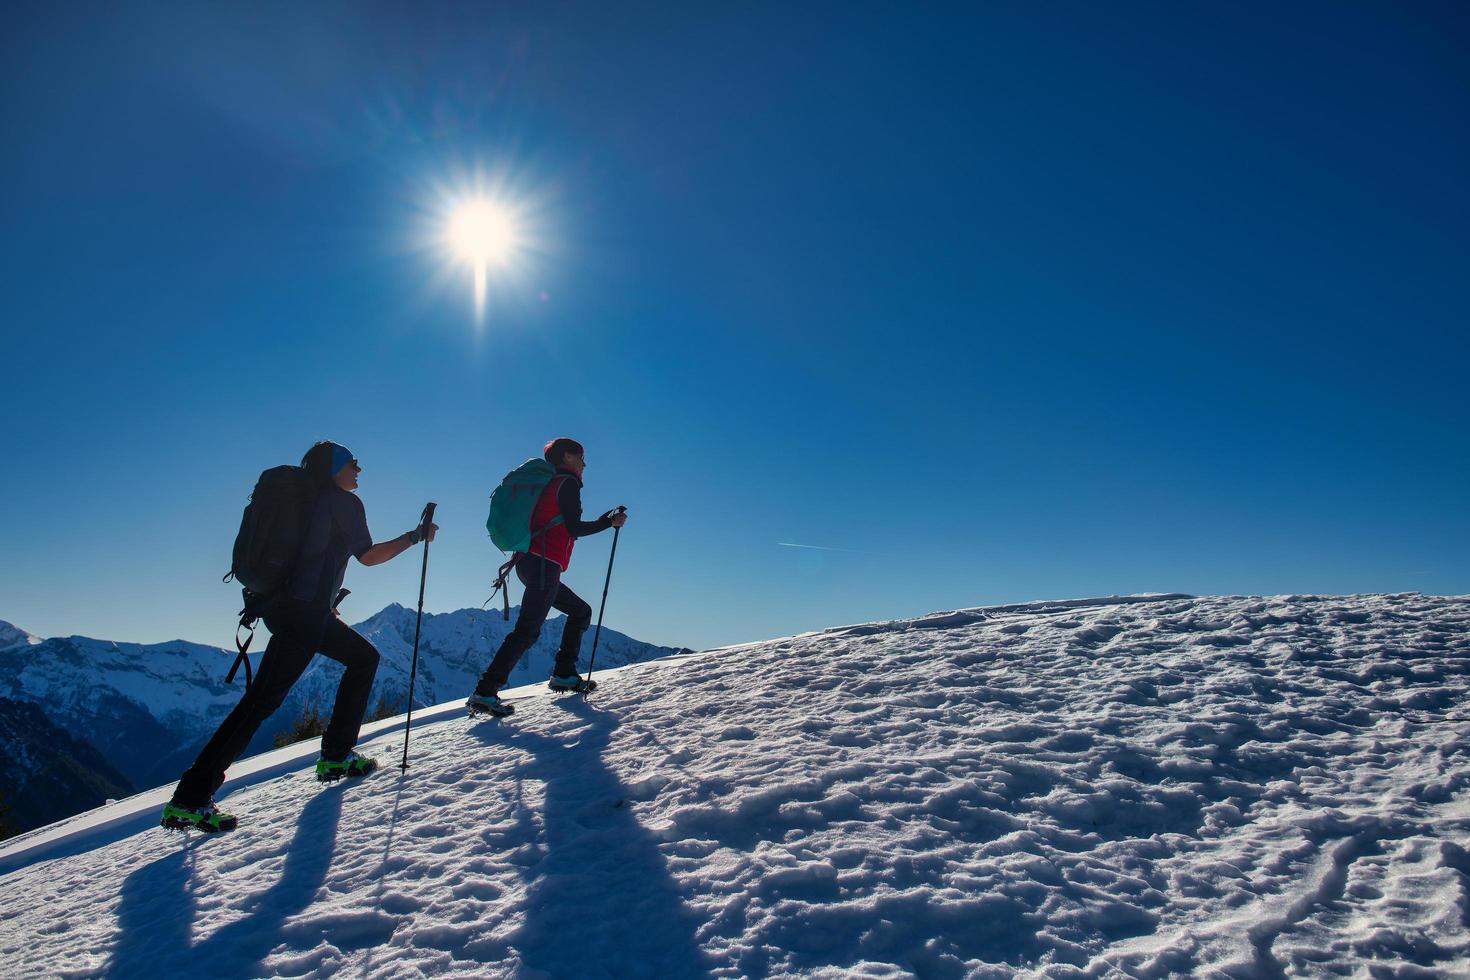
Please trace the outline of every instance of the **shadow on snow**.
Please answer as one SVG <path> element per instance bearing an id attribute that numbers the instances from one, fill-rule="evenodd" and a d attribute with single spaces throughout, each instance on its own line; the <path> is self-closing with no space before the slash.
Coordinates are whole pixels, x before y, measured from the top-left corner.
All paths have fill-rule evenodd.
<path id="1" fill-rule="evenodd" d="M 507 943 L 519 952 L 522 968 L 533 975 L 540 970 L 551 976 L 692 978 L 709 976 L 711 965 L 696 940 L 698 921 L 684 903 L 653 835 L 636 820 L 627 790 L 603 759 L 618 722 L 617 717 L 574 697 L 557 700 L 556 706 L 584 722 L 570 741 L 491 724 L 478 725 L 473 731 L 489 746 L 524 750 L 528 759 L 517 772 L 518 837 L 541 838 L 541 858 L 525 869 L 527 892 L 523 924 Z M 537 815 L 525 800 L 524 789 L 529 781 L 544 785 L 544 809 L 536 832 Z"/>
<path id="2" fill-rule="evenodd" d="M 520 969 L 535 976 L 707 978 L 712 965 L 697 943 L 698 920 L 687 908 L 654 838 L 635 818 L 627 789 L 603 760 L 618 719 L 573 697 L 556 704 L 582 722 L 568 740 L 490 724 L 475 726 L 476 737 L 499 751 L 521 749 L 525 759 L 516 774 L 517 838 L 538 841 L 539 857 L 524 870 L 527 892 L 522 925 L 504 944 L 519 957 Z M 203 911 L 230 904 L 230 898 L 206 900 L 211 890 L 230 886 L 226 876 L 196 874 L 194 847 L 214 843 L 195 839 L 132 872 L 123 883 L 117 912 L 116 943 L 104 974 L 121 978 L 193 973 L 204 967 L 213 980 L 268 975 L 263 960 L 282 946 L 309 951 L 323 933 L 338 950 L 377 945 L 392 935 L 392 919 L 375 917 L 372 923 L 324 923 L 303 915 L 316 900 L 332 864 L 343 800 L 341 791 L 323 791 L 312 797 L 301 811 L 277 882 L 248 901 L 249 913 L 196 942 L 194 920 Z M 544 806 L 538 815 L 523 793 L 528 782 L 544 785 Z"/>
<path id="3" fill-rule="evenodd" d="M 219 877 L 194 875 L 194 840 L 133 872 L 122 885 L 117 916 L 117 944 L 104 974 L 115 977 L 153 977 L 170 974 L 189 975 L 203 968 L 212 979 L 266 976 L 259 963 L 274 949 L 292 939 L 288 919 L 306 910 L 314 901 L 331 865 L 342 805 L 341 791 L 319 792 L 303 807 L 277 883 L 250 900 L 251 912 L 195 944 L 192 925 L 199 907 L 199 895 L 225 885 Z"/>

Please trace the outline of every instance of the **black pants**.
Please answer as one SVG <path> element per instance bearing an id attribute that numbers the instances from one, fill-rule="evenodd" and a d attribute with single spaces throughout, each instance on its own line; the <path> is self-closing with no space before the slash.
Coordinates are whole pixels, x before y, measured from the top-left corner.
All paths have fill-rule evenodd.
<path id="1" fill-rule="evenodd" d="M 476 693 L 489 696 L 506 684 L 510 674 L 524 653 L 538 640 L 546 618 L 553 607 L 567 615 L 553 670 L 560 676 L 571 676 L 577 672 L 577 660 L 582 638 L 592 619 L 591 607 L 560 581 L 561 569 L 556 563 L 534 555 L 523 555 L 516 564 L 516 574 L 526 588 L 514 629 L 507 636 L 476 687 Z"/>
<path id="2" fill-rule="evenodd" d="M 264 721 L 275 712 L 317 651 L 347 667 L 338 687 L 330 722 L 322 740 L 322 754 L 329 759 L 342 759 L 355 746 L 380 656 L 373 645 L 331 613 L 321 629 L 310 624 L 317 617 L 302 617 L 285 610 L 263 617 L 272 634 L 249 690 L 202 749 L 194 764 L 184 773 L 172 798 L 178 805 L 196 807 L 206 804 L 223 782 L 226 769 L 239 757 Z"/>

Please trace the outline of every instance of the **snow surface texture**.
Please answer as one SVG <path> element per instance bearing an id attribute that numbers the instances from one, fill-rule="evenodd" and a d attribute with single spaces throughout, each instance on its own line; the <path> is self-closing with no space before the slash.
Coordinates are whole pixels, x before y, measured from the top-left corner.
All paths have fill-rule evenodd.
<path id="1" fill-rule="evenodd" d="M 296 746 L 253 762 L 250 776 L 225 786 L 242 828 L 225 839 L 180 836 L 101 816 L 58 857 L 39 831 L 1 849 L 0 954 L 9 975 L 211 976 L 840 977 L 1466 976 L 1470 949 L 1470 599 L 1398 595 L 1343 598 L 1140 597 L 980 609 L 836 630 L 645 663 L 610 674 L 591 701 L 527 693 L 511 720 L 468 720 L 449 705 L 416 722 L 413 768 L 321 789 Z M 370 736 L 366 748 L 396 761 L 400 734 Z"/>

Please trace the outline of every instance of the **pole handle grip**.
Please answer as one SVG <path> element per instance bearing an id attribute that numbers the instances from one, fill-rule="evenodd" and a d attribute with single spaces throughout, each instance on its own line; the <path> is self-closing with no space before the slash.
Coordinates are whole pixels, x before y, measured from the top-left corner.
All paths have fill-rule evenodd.
<path id="1" fill-rule="evenodd" d="M 420 528 L 425 528 L 432 523 L 437 504 L 434 502 L 427 503 L 421 516 Z"/>

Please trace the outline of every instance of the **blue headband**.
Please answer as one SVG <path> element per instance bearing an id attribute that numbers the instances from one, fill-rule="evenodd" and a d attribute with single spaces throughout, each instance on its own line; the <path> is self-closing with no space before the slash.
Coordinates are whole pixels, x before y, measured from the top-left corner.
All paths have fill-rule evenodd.
<path id="1" fill-rule="evenodd" d="M 332 449 L 331 470 L 331 474 L 334 478 L 344 466 L 353 461 L 355 455 L 344 446 L 334 444 Z"/>

